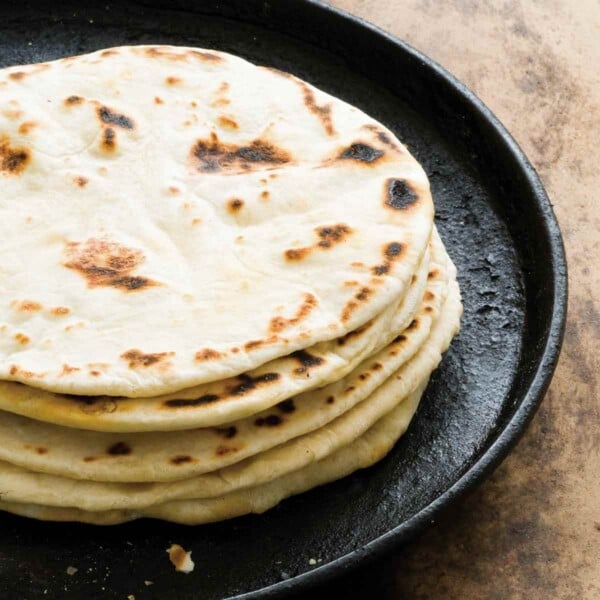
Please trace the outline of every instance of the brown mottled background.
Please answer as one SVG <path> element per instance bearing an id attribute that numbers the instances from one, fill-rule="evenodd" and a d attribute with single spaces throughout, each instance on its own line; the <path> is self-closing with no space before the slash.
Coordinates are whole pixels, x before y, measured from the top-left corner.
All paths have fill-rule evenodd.
<path id="1" fill-rule="evenodd" d="M 524 438 L 495 474 L 463 503 L 446 514 L 441 523 L 393 557 L 331 586 L 329 592 L 342 597 L 413 599 L 600 599 L 600 0 L 334 0 L 330 3 L 368 20 L 408 42 L 437 61 L 469 86 L 502 120 L 534 163 L 547 189 L 562 228 L 568 256 L 570 287 L 569 316 L 561 360 L 548 395 Z"/>

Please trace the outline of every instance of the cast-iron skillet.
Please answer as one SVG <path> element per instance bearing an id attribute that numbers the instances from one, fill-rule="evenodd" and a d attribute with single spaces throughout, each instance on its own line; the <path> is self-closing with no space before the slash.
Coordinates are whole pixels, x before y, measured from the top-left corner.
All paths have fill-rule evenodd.
<path id="1" fill-rule="evenodd" d="M 430 176 L 440 232 L 458 269 L 465 307 L 462 330 L 434 376 L 408 433 L 380 465 L 289 500 L 269 512 L 209 526 L 185 527 L 148 520 L 111 528 L 37 522 L 5 515 L 0 516 L 0 596 L 4 598 L 127 598 L 219 598 L 241 594 L 273 597 L 323 581 L 401 543 L 432 522 L 439 511 L 479 483 L 502 460 L 524 430 L 548 386 L 559 352 L 566 310 L 566 264 L 560 234 L 547 197 L 531 165 L 503 127 L 480 101 L 443 69 L 402 42 L 350 16 L 316 2 L 274 0 L 102 2 L 92 8 L 79 1 L 41 1 L 4 2 L 0 7 L 0 64 L 5 65 L 36 62 L 123 44 L 171 43 L 218 49 L 242 55 L 254 62 L 290 71 L 360 108 L 387 125 L 407 144 Z M 193 551 L 197 569 L 190 575 L 176 574 L 164 551 L 174 541 Z M 66 575 L 68 565 L 78 568 L 76 575 Z"/>

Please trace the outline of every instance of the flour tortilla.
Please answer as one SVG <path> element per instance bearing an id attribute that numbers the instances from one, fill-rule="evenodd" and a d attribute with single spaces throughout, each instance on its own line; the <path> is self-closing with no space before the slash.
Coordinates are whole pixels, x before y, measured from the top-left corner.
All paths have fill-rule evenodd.
<path id="1" fill-rule="evenodd" d="M 38 504 L 0 501 L 0 510 L 36 519 L 56 521 L 76 521 L 99 525 L 113 525 L 144 517 L 156 518 L 188 525 L 197 525 L 220 521 L 251 513 L 261 513 L 273 507 L 286 498 L 341 478 L 355 471 L 372 465 L 382 459 L 405 432 L 417 408 L 425 383 L 358 439 L 320 461 L 261 486 L 238 491 L 217 498 L 171 501 L 142 510 L 124 510 L 90 511 L 69 507 L 46 506 Z"/>
<path id="2" fill-rule="evenodd" d="M 183 481 L 148 484 L 92 482 L 72 479 L 28 471 L 5 462 L 0 462 L 0 495 L 3 500 L 25 503 L 39 503 L 52 506 L 67 506 L 96 511 L 119 509 L 143 509 L 172 500 L 218 497 L 242 489 L 261 485 L 317 462 L 353 442 L 423 384 L 441 360 L 441 353 L 445 351 L 458 329 L 461 309 L 457 285 L 453 282 L 449 297 L 425 347 L 410 361 L 396 372 L 365 399 L 335 419 L 309 433 L 225 469 Z"/>
<path id="3" fill-rule="evenodd" d="M 78 479 L 89 479 L 98 481 L 141 482 L 175 481 L 224 468 L 324 426 L 344 414 L 366 398 L 406 363 L 405 380 L 410 384 L 405 393 L 422 378 L 422 373 L 431 371 L 447 336 L 453 335 L 455 318 L 450 307 L 448 316 L 438 316 L 448 288 L 447 277 L 441 267 L 428 283 L 428 291 L 431 295 L 410 327 L 390 345 L 365 361 L 354 371 L 341 380 L 319 389 L 300 395 L 274 408 L 219 428 L 166 433 L 110 434 L 85 431 L 51 425 L 0 412 L 0 459 L 31 470 Z"/>
<path id="4" fill-rule="evenodd" d="M 245 372 L 275 358 L 354 331 L 404 296 L 426 249 L 433 223 L 433 206 L 426 175 L 407 149 L 383 126 L 355 108 L 291 76 L 219 52 L 162 46 L 117 48 L 43 64 L 0 70 L 0 297 L 0 377 L 55 392 L 90 395 L 155 396 Z"/>
<path id="5" fill-rule="evenodd" d="M 434 261 L 430 262 L 430 250 L 427 251 L 406 295 L 398 305 L 393 305 L 358 329 L 341 338 L 317 344 L 308 349 L 275 359 L 242 375 L 151 398 L 133 398 L 98 396 L 74 396 L 54 393 L 12 382 L 0 381 L 0 409 L 51 423 L 90 430 L 116 432 L 166 431 L 214 426 L 240 419 L 270 407 L 287 398 L 339 379 L 347 374 L 369 355 L 381 349 L 411 322 L 422 301 L 429 275 L 445 268 L 445 252 L 436 232 L 431 242 Z"/>

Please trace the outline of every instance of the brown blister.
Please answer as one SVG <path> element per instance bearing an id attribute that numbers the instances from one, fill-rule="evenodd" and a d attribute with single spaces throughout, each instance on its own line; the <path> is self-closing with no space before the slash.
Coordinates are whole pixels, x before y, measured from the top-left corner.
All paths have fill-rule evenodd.
<path id="1" fill-rule="evenodd" d="M 371 320 L 364 324 L 360 327 L 352 331 L 337 339 L 337 344 L 341 346 L 345 345 L 348 341 L 356 337 L 361 335 L 373 325 L 373 321 Z"/>
<path id="2" fill-rule="evenodd" d="M 357 308 L 363 303 L 368 300 L 373 291 L 369 288 L 365 286 L 360 289 L 353 297 L 353 299 L 347 302 L 342 311 L 341 318 L 343 322 L 348 321 Z"/>
<path id="3" fill-rule="evenodd" d="M 88 287 L 92 288 L 101 286 L 112 287 L 128 292 L 137 291 L 160 284 L 145 277 L 133 275 L 133 271 L 146 259 L 140 250 L 128 247 L 106 239 L 91 238 L 83 242 L 68 242 L 66 250 L 68 261 L 63 263 L 65 267 L 79 272 L 87 281 Z"/>
<path id="4" fill-rule="evenodd" d="M 234 214 L 238 212 L 243 208 L 244 202 L 242 199 L 237 198 L 233 198 L 227 201 L 227 208 L 228 212 Z"/>
<path id="5" fill-rule="evenodd" d="M 13 146 L 10 141 L 9 137 L 0 133 L 0 173 L 8 176 L 19 175 L 23 172 L 31 161 L 31 154 L 30 150 L 22 146 Z"/>
<path id="6" fill-rule="evenodd" d="M 385 157 L 384 151 L 374 147 L 367 143 L 360 141 L 356 141 L 346 148 L 343 149 L 339 152 L 334 160 L 339 161 L 351 161 L 370 166 L 380 163 Z"/>
<path id="7" fill-rule="evenodd" d="M 269 327 L 269 331 L 273 333 L 278 333 L 289 327 L 297 324 L 307 317 L 313 309 L 317 306 L 318 302 L 315 296 L 309 293 L 305 293 L 303 302 L 297 310 L 293 317 L 287 318 L 279 316 L 271 319 Z"/>
<path id="8" fill-rule="evenodd" d="M 134 369 L 145 368 L 159 364 L 164 362 L 175 354 L 174 352 L 145 353 L 137 349 L 132 349 L 121 354 L 121 358 L 127 361 L 129 368 Z"/>
<path id="9" fill-rule="evenodd" d="M 215 360 L 223 356 L 221 352 L 209 348 L 205 348 L 195 353 L 195 360 L 199 362 L 207 361 L 211 360 Z"/>
<path id="10" fill-rule="evenodd" d="M 61 375 L 67 375 L 81 370 L 80 368 L 71 366 L 67 364 L 63 364 L 61 372 Z"/>
<path id="11" fill-rule="evenodd" d="M 251 351 L 257 348 L 277 342 L 280 338 L 276 335 L 274 335 L 264 339 L 254 340 L 247 341 L 244 345 L 244 349 L 247 351 Z M 231 351 L 235 353 L 235 348 Z"/>
<path id="12" fill-rule="evenodd" d="M 215 453 L 218 456 L 222 456 L 236 452 L 240 449 L 236 447 L 220 445 L 216 448 Z"/>
<path id="13" fill-rule="evenodd" d="M 49 449 L 45 447 L 41 446 L 34 446 L 30 444 L 24 444 L 23 447 L 27 450 L 35 451 L 37 454 L 42 455 L 49 453 Z"/>
<path id="14" fill-rule="evenodd" d="M 22 135 L 28 135 L 37 125 L 38 124 L 34 121 L 26 121 L 19 126 L 18 132 Z"/>
<path id="15" fill-rule="evenodd" d="M 347 224 L 342 223 L 338 224 L 318 227 L 315 230 L 318 240 L 315 244 L 311 246 L 285 250 L 284 257 L 289 261 L 299 261 L 306 257 L 314 250 L 326 250 L 346 240 L 348 236 L 352 234 L 353 230 Z"/>
<path id="16" fill-rule="evenodd" d="M 127 443 L 123 442 L 117 442 L 109 447 L 106 452 L 109 456 L 121 456 L 128 455 L 132 453 L 132 449 Z"/>
<path id="17" fill-rule="evenodd" d="M 317 104 L 314 92 L 307 84 L 294 78 L 294 79 L 301 88 L 303 96 L 303 101 L 308 110 L 318 118 L 323 128 L 328 136 L 332 136 L 336 134 L 332 119 L 332 109 L 331 104 L 325 104 L 321 105 Z"/>
<path id="18" fill-rule="evenodd" d="M 30 342 L 30 338 L 26 335 L 23 333 L 19 332 L 13 337 L 22 345 L 26 345 Z"/>
<path id="19" fill-rule="evenodd" d="M 235 130 L 239 129 L 238 123 L 231 117 L 226 116 L 224 115 L 220 115 L 217 120 L 220 126 L 227 129 Z"/>
<path id="20" fill-rule="evenodd" d="M 73 181 L 76 185 L 81 188 L 85 187 L 88 183 L 89 181 L 86 177 L 80 176 L 76 176 Z"/>
<path id="21" fill-rule="evenodd" d="M 80 96 L 76 95 L 70 95 L 72 96 L 68 96 L 64 101 L 65 106 L 73 106 L 81 104 L 84 102 L 84 98 Z"/>
<path id="22" fill-rule="evenodd" d="M 208 140 L 198 139 L 189 152 L 192 165 L 197 171 L 207 173 L 231 170 L 244 171 L 267 167 L 273 167 L 291 162 L 291 157 L 288 152 L 264 140 L 256 139 L 246 145 L 228 144 L 220 141 L 214 131 Z"/>
<path id="23" fill-rule="evenodd" d="M 23 300 L 19 301 L 13 301 L 10 306 L 17 311 L 30 312 L 35 312 L 40 310 L 43 308 L 41 304 L 37 302 L 29 300 Z"/>
<path id="24" fill-rule="evenodd" d="M 194 461 L 192 457 L 188 455 L 178 455 L 173 457 L 168 461 L 173 465 L 177 466 L 190 463 Z"/>
<path id="25" fill-rule="evenodd" d="M 106 153 L 110 154 L 115 152 L 117 148 L 117 138 L 116 133 L 114 129 L 110 127 L 103 128 L 102 136 L 100 144 L 100 149 Z"/>
<path id="26" fill-rule="evenodd" d="M 31 371 L 23 369 L 13 364 L 8 371 L 11 376 L 16 376 L 25 379 L 31 379 L 36 378 L 40 379 L 44 377 L 44 373 L 35 373 Z"/>
<path id="27" fill-rule="evenodd" d="M 70 309 L 66 307 L 58 306 L 60 307 L 55 307 L 50 310 L 51 314 L 55 316 L 65 316 L 69 314 L 70 313 Z"/>
<path id="28" fill-rule="evenodd" d="M 97 115 L 101 123 L 123 129 L 131 130 L 135 128 L 135 124 L 134 120 L 124 114 L 118 113 L 111 109 L 105 106 L 99 106 L 96 110 Z"/>

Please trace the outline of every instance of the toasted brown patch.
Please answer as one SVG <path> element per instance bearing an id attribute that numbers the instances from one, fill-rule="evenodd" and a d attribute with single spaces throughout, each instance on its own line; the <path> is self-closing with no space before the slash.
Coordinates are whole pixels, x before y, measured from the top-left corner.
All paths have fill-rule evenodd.
<path id="1" fill-rule="evenodd" d="M 86 186 L 89 181 L 86 177 L 80 176 L 74 178 L 74 183 L 78 186 L 82 188 Z"/>
<path id="2" fill-rule="evenodd" d="M 288 152 L 265 141 L 257 139 L 244 146 L 220 142 L 216 134 L 212 132 L 210 140 L 198 140 L 191 149 L 190 154 L 193 166 L 200 172 L 210 173 L 225 170 L 236 170 L 249 171 L 257 167 L 267 166 L 272 167 L 290 162 L 291 158 Z"/>
<path id="3" fill-rule="evenodd" d="M 244 203 L 245 202 L 241 199 L 237 198 L 233 198 L 227 201 L 227 208 L 229 212 L 233 213 L 237 213 L 243 207 Z"/>
<path id="4" fill-rule="evenodd" d="M 160 284 L 145 277 L 132 275 L 133 272 L 145 259 L 141 250 L 131 248 L 105 239 L 91 238 L 84 242 L 69 242 L 66 249 L 66 253 L 69 260 L 62 265 L 68 268 L 77 271 L 86 279 L 90 288 L 102 286 L 113 287 L 128 292 L 137 291 Z"/>
<path id="5" fill-rule="evenodd" d="M 165 361 L 169 357 L 173 356 L 175 352 L 148 353 L 144 353 L 137 349 L 132 349 L 121 354 L 121 358 L 127 361 L 129 368 L 134 369 L 145 368 Z"/>
<path id="6" fill-rule="evenodd" d="M 285 414 L 289 414 L 294 412 L 296 409 L 296 407 L 292 398 L 290 398 L 283 401 L 279 402 L 276 406 L 279 410 Z"/>
<path id="7" fill-rule="evenodd" d="M 26 335 L 20 332 L 18 332 L 14 337 L 21 345 L 25 345 L 29 343 L 30 342 L 30 338 Z"/>
<path id="8" fill-rule="evenodd" d="M 324 358 L 315 356 L 311 354 L 305 350 L 300 350 L 292 353 L 290 357 L 300 362 L 300 367 L 294 369 L 294 373 L 300 375 L 307 373 L 313 367 L 321 365 L 325 362 Z"/>
<path id="9" fill-rule="evenodd" d="M 223 456 L 227 454 L 233 453 L 238 451 L 238 449 L 239 448 L 222 445 L 218 446 L 215 452 L 217 456 Z"/>
<path id="10" fill-rule="evenodd" d="M 239 129 L 239 125 L 237 123 L 233 118 L 225 116 L 219 116 L 217 120 L 219 124 L 220 125 L 225 128 L 235 130 Z"/>
<path id="11" fill-rule="evenodd" d="M 262 200 L 268 200 L 270 196 L 270 194 L 268 190 L 265 190 L 261 192 L 260 196 Z"/>
<path id="12" fill-rule="evenodd" d="M 27 76 L 27 73 L 26 73 L 22 71 L 18 71 L 16 72 L 11 73 L 7 76 L 12 80 L 15 81 L 19 81 L 23 79 Z"/>
<path id="13" fill-rule="evenodd" d="M 74 372 L 80 371 L 82 369 L 75 367 L 73 367 L 67 364 L 63 364 L 62 368 L 61 375 L 67 375 Z"/>
<path id="14" fill-rule="evenodd" d="M 97 110 L 98 117 L 102 123 L 129 130 L 134 128 L 135 126 L 133 119 L 123 114 L 118 113 L 105 106 L 100 106 Z"/>
<path id="15" fill-rule="evenodd" d="M 83 458 L 84 463 L 85 462 L 93 462 L 97 460 L 97 457 L 91 456 L 87 456 Z"/>
<path id="16" fill-rule="evenodd" d="M 175 62 L 187 62 L 189 57 L 200 60 L 204 62 L 220 62 L 224 59 L 216 54 L 209 52 L 194 50 L 188 50 L 181 52 L 176 52 L 170 51 L 164 48 L 154 47 L 144 48 L 144 54 L 149 57 L 154 58 L 163 58 Z"/>
<path id="17" fill-rule="evenodd" d="M 109 447 L 106 452 L 108 454 L 112 456 L 128 455 L 132 453 L 132 450 L 128 444 L 124 442 L 117 442 Z"/>
<path id="18" fill-rule="evenodd" d="M 418 195 L 407 180 L 403 179 L 389 178 L 384 185 L 384 205 L 395 210 L 404 210 L 408 208 L 413 204 L 418 201 Z"/>
<path id="19" fill-rule="evenodd" d="M 279 425 L 283 423 L 283 419 L 277 415 L 272 414 L 265 417 L 260 417 L 255 420 L 254 424 L 258 427 L 274 427 Z"/>
<path id="20" fill-rule="evenodd" d="M 7 175 L 20 175 L 31 161 L 31 153 L 27 148 L 18 146 L 11 145 L 9 138 L 5 134 L 0 134 L 0 173 Z"/>
<path id="21" fill-rule="evenodd" d="M 89 374 L 95 377 L 97 377 L 101 375 L 101 372 L 97 370 L 91 370 L 90 369 Z"/>
<path id="22" fill-rule="evenodd" d="M 157 96 L 155 96 L 154 99 L 154 103 L 158 105 L 163 104 L 164 104 L 164 100 Z"/>
<path id="23" fill-rule="evenodd" d="M 219 400 L 220 396 L 213 394 L 206 394 L 197 398 L 189 399 L 173 399 L 165 401 L 162 405 L 168 408 L 179 408 L 194 407 L 215 402 Z"/>
<path id="24" fill-rule="evenodd" d="M 64 104 L 68 106 L 72 106 L 82 104 L 85 100 L 80 96 L 75 95 L 71 95 L 64 100 Z"/>
<path id="25" fill-rule="evenodd" d="M 406 341 L 407 337 L 405 335 L 401 334 L 394 339 L 392 343 L 394 344 L 398 344 L 403 342 Z"/>
<path id="26" fill-rule="evenodd" d="M 277 333 L 289 327 L 297 324 L 309 315 L 310 312 L 317 306 L 318 302 L 315 296 L 309 293 L 305 293 L 303 302 L 297 310 L 294 316 L 290 318 L 287 318 L 279 316 L 271 319 L 269 327 L 269 331 Z"/>
<path id="27" fill-rule="evenodd" d="M 429 291 L 427 291 L 424 295 L 424 299 L 427 301 L 431 301 L 435 299 L 435 295 L 433 292 Z"/>
<path id="28" fill-rule="evenodd" d="M 19 376 L 25 379 L 38 378 L 43 378 L 43 374 L 37 374 L 31 371 L 26 370 L 22 369 L 16 365 L 11 365 L 8 373 L 12 376 Z"/>
<path id="29" fill-rule="evenodd" d="M 439 271 L 436 269 L 432 269 L 428 274 L 427 279 L 429 280 L 433 279 L 439 275 Z"/>
<path id="30" fill-rule="evenodd" d="M 317 227 L 315 231 L 319 240 L 314 246 L 285 250 L 284 255 L 287 260 L 295 261 L 303 259 L 315 249 L 327 250 L 333 246 L 344 241 L 353 231 L 346 223 Z"/>
<path id="31" fill-rule="evenodd" d="M 255 377 L 253 377 L 247 374 L 240 374 L 237 378 L 241 383 L 230 388 L 228 391 L 228 396 L 238 396 L 243 395 L 252 390 L 260 386 L 271 383 L 280 379 L 280 375 L 277 373 L 266 373 Z"/>
<path id="32" fill-rule="evenodd" d="M 384 366 L 380 363 L 375 363 L 371 366 L 371 370 L 376 371 L 381 370 L 383 367 Z"/>
<path id="33" fill-rule="evenodd" d="M 374 133 L 379 141 L 391 149 L 399 152 L 402 149 L 393 140 L 388 133 L 378 126 L 374 124 L 367 124 L 363 128 L 370 131 Z"/>
<path id="34" fill-rule="evenodd" d="M 194 461 L 193 460 L 192 457 L 188 455 L 178 455 L 176 456 L 171 458 L 169 462 L 174 465 L 179 466 L 177 465 L 186 464 Z"/>
<path id="35" fill-rule="evenodd" d="M 29 121 L 22 123 L 19 127 L 18 132 L 23 135 L 28 135 L 31 131 L 33 128 L 37 126 L 37 123 L 33 121 Z"/>
<path id="36" fill-rule="evenodd" d="M 407 326 L 406 330 L 409 331 L 416 329 L 418 327 L 419 323 L 418 319 L 413 319 L 409 325 Z"/>
<path id="37" fill-rule="evenodd" d="M 356 388 L 353 386 L 348 386 L 344 391 L 345 394 L 348 394 L 353 392 Z"/>
<path id="38" fill-rule="evenodd" d="M 318 118 L 328 136 L 332 136 L 336 133 L 332 122 L 331 111 L 331 104 L 319 105 L 317 104 L 314 92 L 306 83 L 295 79 L 295 80 L 302 89 L 304 103 L 308 110 Z"/>
<path id="39" fill-rule="evenodd" d="M 170 86 L 174 86 L 179 84 L 182 83 L 182 79 L 178 77 L 172 76 L 170 76 L 165 79 L 165 83 Z"/>
<path id="40" fill-rule="evenodd" d="M 244 345 L 244 349 L 248 351 L 267 345 L 274 343 L 279 340 L 279 336 L 274 335 L 264 339 L 247 341 Z M 236 350 L 232 348 L 232 352 L 236 353 Z"/>
<path id="41" fill-rule="evenodd" d="M 340 152 L 337 158 L 341 160 L 350 160 L 368 164 L 376 163 L 385 153 L 381 150 L 362 142 L 355 142 Z"/>
<path id="42" fill-rule="evenodd" d="M 371 320 L 364 324 L 360 327 L 352 331 L 337 339 L 337 344 L 341 346 L 345 345 L 347 342 L 355 337 L 359 336 L 363 333 L 373 325 L 373 321 Z"/>
<path id="43" fill-rule="evenodd" d="M 116 133 L 114 129 L 110 127 L 108 127 L 103 130 L 102 139 L 100 145 L 101 149 L 108 153 L 112 153 L 116 150 L 117 144 Z"/>
<path id="44" fill-rule="evenodd" d="M 368 372 L 364 372 L 359 375 L 359 379 L 362 381 L 364 381 L 370 377 L 370 373 Z"/>
<path id="45" fill-rule="evenodd" d="M 353 313 L 360 305 L 362 303 L 366 301 L 372 293 L 371 289 L 367 287 L 363 287 L 354 295 L 353 299 L 347 302 L 342 311 L 341 320 L 345 321 L 349 320 Z"/>
<path id="46" fill-rule="evenodd" d="M 25 449 L 35 451 L 37 454 L 42 455 L 48 453 L 48 448 L 40 446 L 34 446 L 30 444 L 24 444 L 23 446 Z"/>
<path id="47" fill-rule="evenodd" d="M 70 309 L 66 307 L 56 307 L 51 309 L 51 313 L 56 316 L 64 316 L 70 313 Z"/>
<path id="48" fill-rule="evenodd" d="M 102 51 L 100 54 L 101 57 L 109 57 L 118 55 L 119 53 L 117 50 L 113 49 L 109 49 Z"/>
<path id="49" fill-rule="evenodd" d="M 38 311 L 42 309 L 42 305 L 37 302 L 29 300 L 23 300 L 21 301 L 15 301 L 11 303 L 12 308 L 19 311 L 31 312 Z"/>
<path id="50" fill-rule="evenodd" d="M 329 396 L 328 398 L 327 396 L 326 403 L 329 404 L 333 404 L 335 401 L 335 397 L 333 396 Z"/>
<path id="51" fill-rule="evenodd" d="M 206 348 L 199 351 L 195 353 L 195 360 L 201 362 L 205 361 L 214 360 L 222 357 L 222 353 L 210 348 Z"/>
<path id="52" fill-rule="evenodd" d="M 218 435 L 227 439 L 231 439 L 237 435 L 237 428 L 234 426 L 228 426 L 230 427 L 220 428 L 216 428 L 215 431 L 216 431 Z"/>

